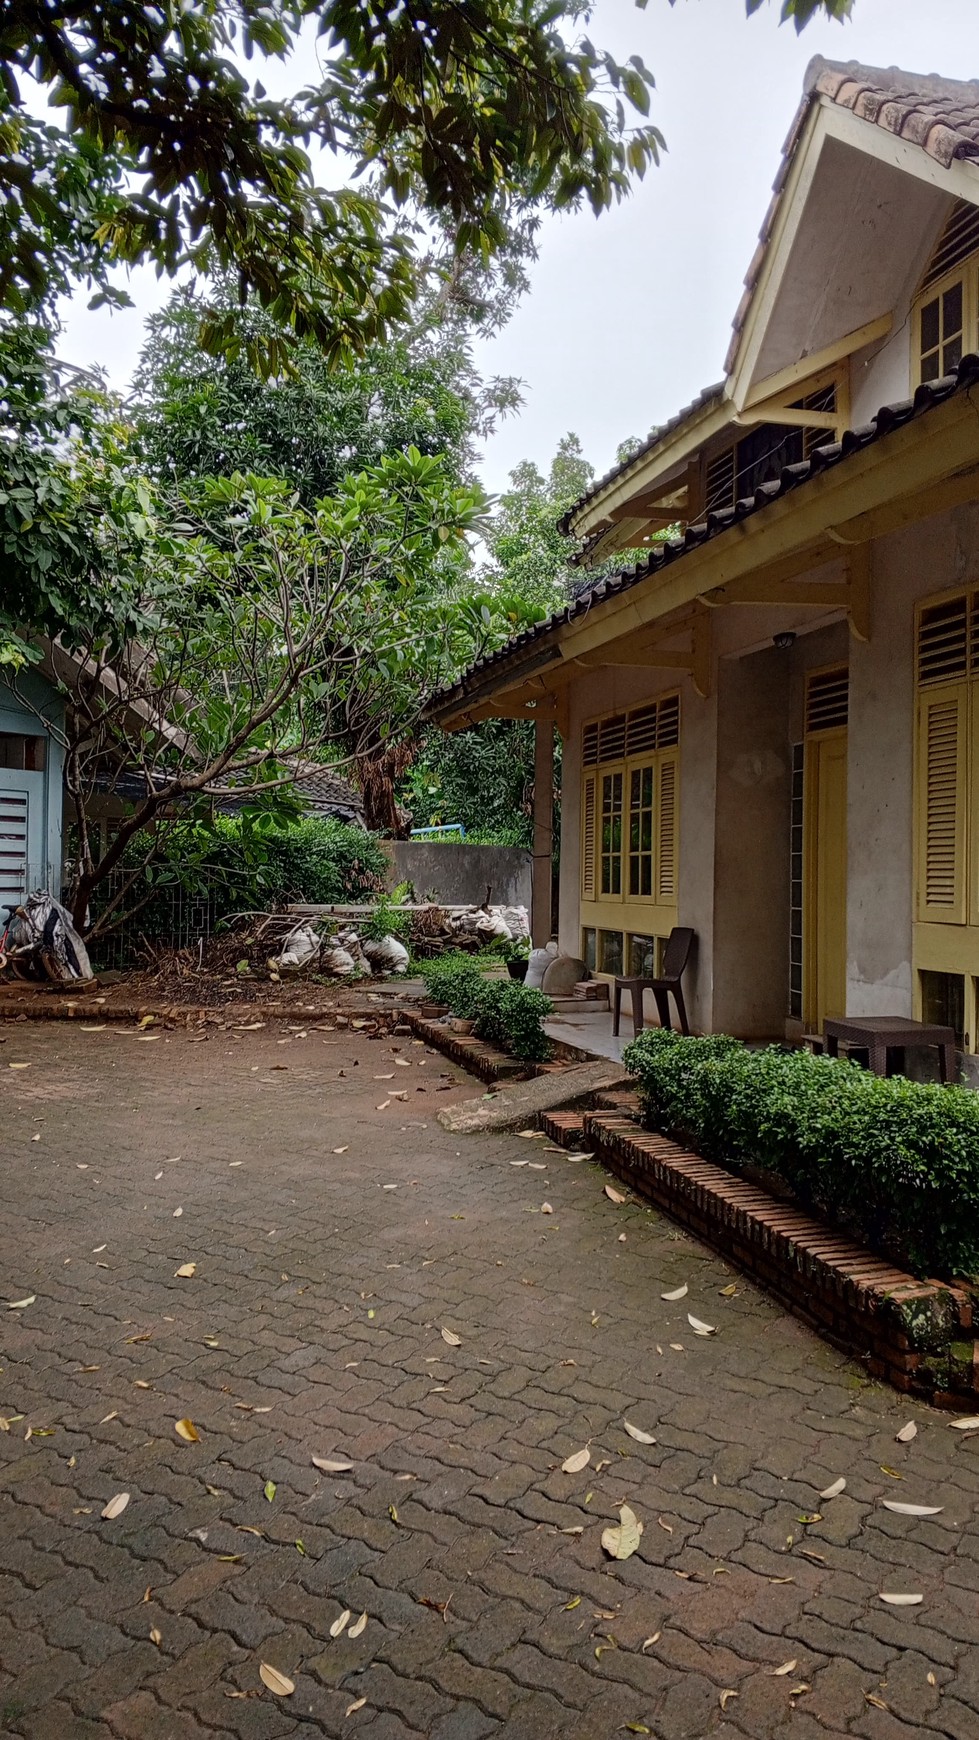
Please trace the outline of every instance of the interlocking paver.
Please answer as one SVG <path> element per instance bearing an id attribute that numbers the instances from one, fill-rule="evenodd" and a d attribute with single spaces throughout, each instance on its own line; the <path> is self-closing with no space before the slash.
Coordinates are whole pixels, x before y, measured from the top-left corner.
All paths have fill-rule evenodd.
<path id="1" fill-rule="evenodd" d="M 398 1740 L 604 1740 L 628 1724 L 666 1740 L 944 1736 L 973 1740 L 979 1730 L 976 1444 L 935 1412 L 878 1388 L 703 1247 L 639 1204 L 612 1205 L 601 1172 L 508 1133 L 458 1137 L 436 1125 L 437 1107 L 472 1096 L 472 1082 L 439 1064 L 450 1091 L 434 1097 L 433 1059 L 409 1039 L 269 1027 L 248 1034 L 96 1031 L 48 1023 L 0 1029 L 4 1210 L 0 1231 L 1 1298 L 37 1297 L 0 1321 L 0 1602 L 0 1733 L 23 1740 L 169 1740 L 203 1735 L 282 1740 L 307 1733 Z M 620 1564 L 603 1554 L 600 1534 L 627 1501 L 645 1524 L 639 1552 Z M 880 1508 L 889 1497 L 944 1505 L 939 1517 L 915 1522 Z M 393 1079 L 409 1081 L 424 1057 L 427 1092 L 379 1109 Z M 263 1659 L 296 1681 L 292 1697 L 277 1699 L 258 1678 Z M 343 1609 L 369 1615 L 361 1636 L 329 1635 Z M 886 1608 L 880 1590 L 922 1592 L 919 1608 Z M 560 1462 L 588 1443 L 592 1459 L 579 1475 L 564 1475 Z M 719 1326 L 711 1339 L 693 1335 L 686 1310 Z M 131 1503 L 113 1522 L 99 1513 L 122 1490 Z M 187 1445 L 173 1430 L 182 1417 L 195 1422 L 200 1441 Z M 817 1493 L 842 1473 L 846 1494 L 821 1504 Z M 317 1471 L 312 1455 L 352 1462 L 349 1471 Z M 628 1437 L 624 1418 L 654 1434 L 652 1446 Z M 913 1416 L 920 1433 L 906 1446 L 894 1434 Z M 682 1303 L 660 1298 L 686 1281 Z"/>

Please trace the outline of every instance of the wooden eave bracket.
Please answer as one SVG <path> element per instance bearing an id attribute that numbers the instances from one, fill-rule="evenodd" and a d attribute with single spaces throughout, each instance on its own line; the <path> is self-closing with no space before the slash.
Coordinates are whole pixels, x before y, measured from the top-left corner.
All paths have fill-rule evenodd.
<path id="1" fill-rule="evenodd" d="M 665 668 L 689 672 L 697 695 L 706 700 L 710 694 L 712 670 L 712 645 L 711 612 L 706 605 L 698 604 L 691 617 L 685 622 L 660 625 L 611 645 L 584 652 L 574 658 L 573 663 L 588 670 L 599 668 Z M 690 648 L 679 649 L 663 644 L 676 640 L 684 632 L 689 634 Z"/>

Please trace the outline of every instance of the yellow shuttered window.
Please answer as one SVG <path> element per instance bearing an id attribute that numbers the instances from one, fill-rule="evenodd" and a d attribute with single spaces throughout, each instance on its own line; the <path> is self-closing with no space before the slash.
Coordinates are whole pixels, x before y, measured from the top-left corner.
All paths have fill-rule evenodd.
<path id="1" fill-rule="evenodd" d="M 582 820 L 581 890 L 583 898 L 593 901 L 596 890 L 595 867 L 596 849 L 596 775 L 588 774 L 583 781 Z"/>
<path id="2" fill-rule="evenodd" d="M 585 725 L 582 741 L 581 862 L 581 896 L 585 902 L 649 902 L 651 906 L 676 906 L 678 881 L 679 696 L 674 693 L 625 713 L 608 716 Z"/>
<path id="3" fill-rule="evenodd" d="M 661 758 L 659 771 L 660 779 L 660 797 L 658 821 L 657 860 L 657 895 L 660 902 L 669 903 L 677 899 L 677 807 L 678 753 L 674 752 Z"/>
<path id="4" fill-rule="evenodd" d="M 918 703 L 917 899 L 918 917 L 923 921 L 965 924 L 967 913 L 966 829 L 967 805 L 968 683 L 960 682 L 922 691 Z"/>

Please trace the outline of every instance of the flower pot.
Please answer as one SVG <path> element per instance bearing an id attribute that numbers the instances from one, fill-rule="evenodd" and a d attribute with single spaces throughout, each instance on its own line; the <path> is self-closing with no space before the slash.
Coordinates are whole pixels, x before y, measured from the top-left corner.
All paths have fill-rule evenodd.
<path id="1" fill-rule="evenodd" d="M 507 961 L 507 970 L 510 978 L 521 983 L 526 977 L 528 962 L 525 958 Z"/>

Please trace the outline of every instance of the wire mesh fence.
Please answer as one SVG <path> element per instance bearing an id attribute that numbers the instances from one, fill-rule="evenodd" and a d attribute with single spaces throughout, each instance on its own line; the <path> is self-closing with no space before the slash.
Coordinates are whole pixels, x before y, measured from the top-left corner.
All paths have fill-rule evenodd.
<path id="1" fill-rule="evenodd" d="M 89 950 L 95 970 L 126 969 L 150 963 L 161 950 L 200 948 L 211 935 L 227 902 L 206 891 L 189 891 L 178 883 L 161 883 L 154 886 L 150 899 L 137 910 L 132 910 L 142 897 L 138 889 L 126 889 L 127 872 L 112 872 L 100 884 L 91 916 L 94 922 L 100 914 L 107 914 L 111 928 L 90 937 Z M 125 916 L 119 924 L 112 924 L 113 902 L 118 898 Z"/>

